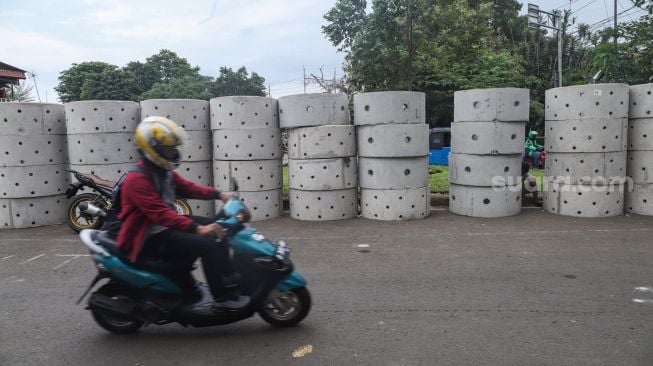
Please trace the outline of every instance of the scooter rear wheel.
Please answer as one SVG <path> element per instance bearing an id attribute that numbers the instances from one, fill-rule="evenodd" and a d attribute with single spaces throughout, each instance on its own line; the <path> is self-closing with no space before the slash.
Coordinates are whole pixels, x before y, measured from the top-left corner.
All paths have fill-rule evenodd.
<path id="1" fill-rule="evenodd" d="M 115 317 L 95 309 L 91 309 L 92 316 L 97 323 L 99 325 L 106 330 L 115 334 L 130 334 L 135 332 L 144 325 L 143 321 L 132 319 L 126 319 Z M 104 295 L 113 297 L 120 301 L 121 297 L 123 300 L 130 301 L 126 295 L 123 295 L 120 286 L 112 283 L 108 283 L 100 288 L 98 292 Z"/>
<path id="2" fill-rule="evenodd" d="M 92 310 L 92 315 L 94 319 L 101 327 L 110 332 L 117 334 L 130 334 L 135 332 L 143 326 L 144 322 L 140 321 L 132 320 L 126 320 L 118 319 L 102 313 Z"/>
<path id="3" fill-rule="evenodd" d="M 305 287 L 292 289 L 287 292 L 272 291 L 259 311 L 259 315 L 267 322 L 272 325 L 280 327 L 288 327 L 296 325 L 304 319 L 310 311 L 311 303 L 311 297 L 309 292 Z"/>

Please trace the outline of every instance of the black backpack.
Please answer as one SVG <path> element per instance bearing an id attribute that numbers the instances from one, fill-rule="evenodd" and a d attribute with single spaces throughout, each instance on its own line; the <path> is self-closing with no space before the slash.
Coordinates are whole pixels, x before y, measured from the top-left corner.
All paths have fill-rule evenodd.
<path id="1" fill-rule="evenodd" d="M 118 218 L 121 206 L 121 199 L 120 190 L 128 174 L 127 173 L 121 176 L 111 193 L 111 207 L 106 216 L 102 230 L 106 230 L 109 237 L 116 239 L 122 225 L 122 222 Z M 142 168 L 136 165 L 130 169 L 129 172 L 138 172 L 145 175 L 151 179 L 151 178 Z"/>

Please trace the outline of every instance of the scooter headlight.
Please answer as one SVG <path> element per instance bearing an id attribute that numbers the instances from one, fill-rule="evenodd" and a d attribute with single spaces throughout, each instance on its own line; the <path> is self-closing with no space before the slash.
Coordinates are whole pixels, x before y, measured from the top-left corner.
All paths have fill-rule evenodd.
<path id="1" fill-rule="evenodd" d="M 250 216 L 249 212 L 248 212 L 245 210 L 240 210 L 235 216 L 238 221 L 242 223 L 245 223 L 249 221 L 251 217 Z"/>

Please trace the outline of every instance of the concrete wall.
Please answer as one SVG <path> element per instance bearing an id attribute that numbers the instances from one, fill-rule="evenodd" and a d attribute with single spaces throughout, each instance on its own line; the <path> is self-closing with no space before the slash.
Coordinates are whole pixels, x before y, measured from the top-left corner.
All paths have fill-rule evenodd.
<path id="1" fill-rule="evenodd" d="M 516 215 L 521 212 L 521 155 L 524 149 L 525 127 L 529 117 L 529 89 L 500 88 L 498 89 L 480 89 L 460 91 L 454 94 L 454 121 L 451 126 L 452 140 L 451 153 L 449 157 L 449 210 L 456 214 L 475 217 L 500 217 Z"/>
<path id="2" fill-rule="evenodd" d="M 557 214 L 582 217 L 598 217 L 619 215 L 623 213 L 624 201 L 624 184 L 626 172 L 626 159 L 629 95 L 629 87 L 624 84 L 597 84 L 566 87 L 547 90 L 545 97 L 545 146 L 547 153 L 545 177 L 544 207 L 546 211 Z"/>
<path id="3" fill-rule="evenodd" d="M 69 175 L 65 172 L 68 162 L 65 115 L 63 105 L 34 103 L 0 103 L 0 178 L 0 229 L 22 228 L 65 223 L 67 202 L 65 192 L 70 181 Z"/>
<path id="4" fill-rule="evenodd" d="M 107 180 L 116 181 L 131 168 L 140 157 L 133 142 L 133 135 L 136 127 L 140 121 L 140 108 L 138 103 L 126 101 L 79 101 L 65 104 L 66 122 L 68 137 L 68 146 L 70 161 L 70 168 L 77 171 L 95 174 Z"/>
<path id="5" fill-rule="evenodd" d="M 643 215 L 653 215 L 653 84 L 630 86 L 630 99 L 628 131 L 627 174 L 631 179 L 632 184 L 628 188 L 625 199 L 626 201 L 625 208 L 627 212 Z"/>
<path id="6" fill-rule="evenodd" d="M 234 187 L 230 184 L 231 178 L 235 178 L 239 184 L 240 196 L 250 209 L 253 220 L 264 220 L 279 217 L 282 211 L 281 190 L 282 186 L 281 151 L 281 135 L 279 127 L 278 102 L 274 99 L 263 97 L 252 97 L 231 96 L 210 99 L 210 122 L 213 138 L 213 183 L 215 188 L 222 191 L 231 191 Z M 216 202 L 216 211 L 222 206 L 221 202 Z"/>
<path id="7" fill-rule="evenodd" d="M 428 175 L 429 130 L 425 120 L 425 94 L 418 92 L 409 92 L 391 91 L 387 92 L 361 93 L 354 96 L 354 123 L 357 127 L 357 137 L 359 153 L 359 173 L 361 216 L 369 219 L 384 220 L 399 220 L 420 219 L 430 215 L 430 195 Z"/>
<path id="8" fill-rule="evenodd" d="M 290 215 L 293 219 L 316 221 L 338 220 L 356 217 L 358 213 L 358 196 L 357 192 L 358 170 L 356 158 L 356 148 L 355 131 L 350 122 L 347 96 L 343 94 L 302 94 L 279 98 L 280 126 L 288 129 L 288 167 Z"/>

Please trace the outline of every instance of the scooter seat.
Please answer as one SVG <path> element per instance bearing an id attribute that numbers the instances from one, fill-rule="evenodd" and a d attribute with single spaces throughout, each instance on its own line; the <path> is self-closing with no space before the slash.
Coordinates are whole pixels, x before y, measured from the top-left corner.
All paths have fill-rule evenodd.
<path id="1" fill-rule="evenodd" d="M 184 262 L 175 262 L 165 261 L 159 258 L 141 258 L 135 263 L 133 263 L 124 256 L 122 251 L 115 240 L 109 236 L 109 231 L 101 231 L 96 234 L 95 235 L 94 239 L 111 254 L 119 258 L 125 263 L 138 269 L 147 271 L 167 274 L 171 273 L 188 272 L 192 271 L 194 265 Z"/>
<path id="2" fill-rule="evenodd" d="M 111 254 L 120 258 L 123 259 L 122 251 L 115 240 L 109 236 L 109 231 L 98 231 L 93 239 L 95 240 L 104 248 Z"/>

